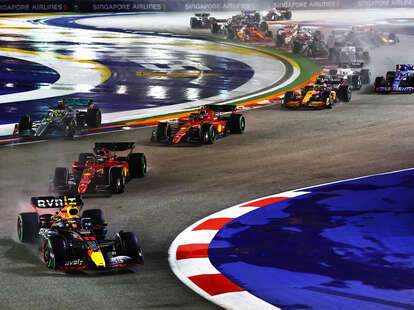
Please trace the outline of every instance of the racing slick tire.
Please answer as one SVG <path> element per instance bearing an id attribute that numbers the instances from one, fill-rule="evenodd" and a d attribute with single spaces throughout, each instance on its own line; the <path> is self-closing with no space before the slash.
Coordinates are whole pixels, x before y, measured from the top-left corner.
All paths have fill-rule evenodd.
<path id="1" fill-rule="evenodd" d="M 51 236 L 48 240 L 44 240 L 42 246 L 42 261 L 49 269 L 56 270 L 61 266 L 62 266 L 65 260 L 66 256 L 66 244 L 65 240 L 59 237 L 55 236 Z"/>
<path id="2" fill-rule="evenodd" d="M 292 12 L 290 11 L 285 13 L 284 12 L 284 16 L 286 20 L 291 20 L 292 16 Z"/>
<path id="3" fill-rule="evenodd" d="M 89 209 L 82 212 L 82 218 L 90 218 L 90 222 L 92 225 L 92 229 L 94 233 L 98 239 L 104 239 L 106 235 L 107 231 L 107 229 L 105 225 L 105 221 L 103 211 L 100 209 Z"/>
<path id="4" fill-rule="evenodd" d="M 362 69 L 360 72 L 361 82 L 363 85 L 368 84 L 372 83 L 371 82 L 371 74 L 369 70 L 367 69 Z"/>
<path id="5" fill-rule="evenodd" d="M 351 88 L 347 85 L 342 85 L 344 86 L 340 86 L 338 90 L 338 97 L 341 101 L 345 102 L 349 102 L 351 99 Z"/>
<path id="6" fill-rule="evenodd" d="M 17 225 L 17 234 L 19 241 L 27 243 L 31 243 L 35 241 L 38 235 L 40 227 L 40 220 L 38 214 L 33 212 L 27 212 L 18 214 Z"/>
<path id="7" fill-rule="evenodd" d="M 83 165 L 85 165 L 88 158 L 88 157 L 92 157 L 95 158 L 95 155 L 92 153 L 80 153 L 78 156 L 78 162 Z"/>
<path id="8" fill-rule="evenodd" d="M 395 77 L 395 73 L 397 72 L 393 71 L 388 71 L 386 74 L 386 83 L 389 83 L 391 85 L 393 84 Z"/>
<path id="9" fill-rule="evenodd" d="M 115 167 L 110 170 L 110 186 L 112 193 L 117 194 L 123 193 L 125 189 L 125 180 L 124 169 L 116 167 Z"/>
<path id="10" fill-rule="evenodd" d="M 53 183 L 54 189 L 62 188 L 66 188 L 64 189 L 67 190 L 68 184 L 69 172 L 67 168 L 63 167 L 56 167 L 54 173 L 53 179 Z"/>
<path id="11" fill-rule="evenodd" d="M 211 24 L 210 29 L 212 34 L 217 34 L 219 32 L 220 28 L 220 27 L 214 19 Z"/>
<path id="12" fill-rule="evenodd" d="M 231 121 L 230 128 L 232 134 L 241 134 L 244 132 L 245 128 L 245 119 L 243 115 L 241 114 L 232 114 L 230 118 Z"/>
<path id="13" fill-rule="evenodd" d="M 161 142 L 169 139 L 169 124 L 165 122 L 160 122 L 157 126 L 156 130 L 155 130 L 153 135 L 151 139 L 156 142 Z"/>
<path id="14" fill-rule="evenodd" d="M 360 90 L 362 86 L 362 82 L 361 77 L 360 75 L 353 75 L 352 74 L 351 79 L 352 88 L 356 90 Z"/>
<path id="15" fill-rule="evenodd" d="M 328 109 L 332 109 L 334 105 L 334 101 L 331 93 L 326 93 L 324 97 L 325 97 L 325 104 L 324 108 Z"/>
<path id="16" fill-rule="evenodd" d="M 398 43 L 399 43 L 399 39 L 395 33 L 390 33 L 388 37 L 388 41 L 392 41 L 393 42 L 392 44 L 394 45 Z"/>
<path id="17" fill-rule="evenodd" d="M 190 20 L 190 28 L 192 29 L 199 28 L 199 23 L 196 17 L 191 17 Z"/>
<path id="18" fill-rule="evenodd" d="M 300 53 L 302 50 L 303 45 L 297 42 L 293 41 L 292 44 L 292 53 L 296 54 L 300 54 Z"/>
<path id="19" fill-rule="evenodd" d="M 268 25 L 266 21 L 262 21 L 260 24 L 260 25 L 259 29 L 263 32 L 265 32 L 269 31 L 269 29 Z"/>
<path id="20" fill-rule="evenodd" d="M 93 226 L 101 226 L 105 224 L 105 221 L 103 211 L 100 209 L 87 209 L 89 210 L 84 210 L 82 214 L 82 218 L 90 218 Z"/>
<path id="21" fill-rule="evenodd" d="M 294 92 L 290 91 L 289 91 L 285 93 L 283 100 L 281 104 L 282 107 L 287 107 L 286 103 L 293 100 L 294 98 Z"/>
<path id="22" fill-rule="evenodd" d="M 128 159 L 129 171 L 131 178 L 140 178 L 145 176 L 147 171 L 147 164 L 145 155 L 142 153 L 131 153 L 133 154 L 129 154 Z"/>
<path id="23" fill-rule="evenodd" d="M 26 115 L 21 117 L 18 124 L 18 134 L 21 135 L 28 131 L 26 130 L 31 130 L 32 128 L 32 122 L 31 118 L 29 114 Z"/>
<path id="24" fill-rule="evenodd" d="M 117 256 L 128 256 L 135 259 L 138 264 L 144 264 L 144 258 L 142 250 L 138 242 L 137 238 L 135 234 L 131 232 L 125 232 L 121 231 L 116 235 L 115 242 L 115 251 Z"/>
<path id="25" fill-rule="evenodd" d="M 96 108 L 91 108 L 87 110 L 87 124 L 88 128 L 99 128 L 101 125 L 102 117 L 100 109 Z"/>
<path id="26" fill-rule="evenodd" d="M 281 34 L 277 33 L 275 39 L 276 48 L 277 47 L 282 47 L 284 44 L 285 39 L 285 35 L 283 34 Z"/>
<path id="27" fill-rule="evenodd" d="M 75 136 L 76 127 L 76 123 L 75 119 L 71 119 L 70 121 L 66 122 L 65 126 L 64 124 L 64 129 L 63 134 L 65 139 L 73 139 L 74 134 Z"/>
<path id="28" fill-rule="evenodd" d="M 384 77 L 376 77 L 374 84 L 374 86 L 375 88 L 380 87 L 385 87 L 386 85 L 386 81 Z"/>
<path id="29" fill-rule="evenodd" d="M 216 134 L 215 130 L 214 125 L 210 124 L 203 124 L 201 130 L 201 142 L 204 144 L 214 144 L 216 139 Z"/>

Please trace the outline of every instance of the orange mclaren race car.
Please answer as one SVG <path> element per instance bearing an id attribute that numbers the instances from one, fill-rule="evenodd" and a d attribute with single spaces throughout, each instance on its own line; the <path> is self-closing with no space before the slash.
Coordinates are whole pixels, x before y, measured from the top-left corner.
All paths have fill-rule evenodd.
<path id="1" fill-rule="evenodd" d="M 237 38 L 244 41 L 272 41 L 273 39 L 273 35 L 271 31 L 261 31 L 257 25 L 253 24 L 249 24 L 242 27 L 237 33 Z"/>
<path id="2" fill-rule="evenodd" d="M 283 107 L 292 108 L 332 108 L 335 103 L 339 100 L 346 102 L 350 101 L 351 97 L 351 90 L 349 86 L 342 84 L 335 87 L 328 86 L 319 81 L 315 84 L 309 85 L 302 89 L 298 91 L 292 92 L 293 91 L 286 92 L 282 104 Z"/>
<path id="3" fill-rule="evenodd" d="M 83 211 L 82 216 L 78 215 L 84 203 L 79 196 L 71 196 L 67 195 L 56 197 L 31 197 L 33 212 L 19 213 L 17 223 L 17 234 L 20 241 L 29 243 L 40 242 L 43 263 L 50 269 L 67 271 L 116 269 L 136 266 L 144 263 L 142 251 L 134 233 L 120 231 L 112 241 L 106 238 L 107 229 L 101 209 L 91 209 Z"/>

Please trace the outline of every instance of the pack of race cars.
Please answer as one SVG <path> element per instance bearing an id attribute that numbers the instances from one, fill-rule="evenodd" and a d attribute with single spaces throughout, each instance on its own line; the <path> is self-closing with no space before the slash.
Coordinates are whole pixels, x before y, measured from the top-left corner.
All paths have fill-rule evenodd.
<path id="1" fill-rule="evenodd" d="M 80 153 L 70 169 L 63 167 L 56 167 L 49 181 L 49 188 L 56 196 L 31 197 L 31 212 L 19 213 L 17 221 L 17 234 L 20 241 L 29 243 L 37 242 L 40 246 L 42 260 L 47 268 L 69 272 L 73 271 L 130 268 L 144 264 L 143 252 L 134 233 L 119 231 L 113 239 L 107 238 L 107 226 L 101 209 L 86 209 L 80 214 L 85 196 L 102 194 L 109 195 L 123 193 L 127 182 L 134 178 L 143 178 L 148 170 L 145 154 L 137 152 L 133 142 L 94 143 L 93 152 Z M 327 57 L 330 65 L 316 81 L 298 90 L 286 92 L 281 103 L 282 107 L 290 109 L 310 108 L 317 109 L 330 109 L 338 102 L 350 102 L 353 92 L 371 83 L 371 72 L 363 66 L 369 63 L 370 57 L 363 45 L 379 46 L 396 44 L 400 41 L 396 35 L 377 32 L 372 28 L 354 28 L 349 31 L 332 31 L 326 42 L 321 31 L 308 29 L 295 24 L 279 26 L 274 37 L 266 22 L 292 19 L 292 12 L 288 9 L 275 8 L 262 15 L 255 11 L 245 11 L 228 19 L 216 19 L 208 13 L 197 14 L 189 20 L 191 28 L 205 28 L 216 34 L 224 34 L 227 39 L 239 39 L 245 41 L 262 41 L 273 42 L 279 48 L 288 48 L 293 52 L 309 57 Z M 169 145 L 188 144 L 214 144 L 217 139 L 245 132 L 246 121 L 235 105 L 204 105 L 182 118 L 159 122 L 152 132 L 150 141 Z M 101 110 L 90 99 L 74 99 L 64 98 L 56 106 L 48 108 L 39 120 L 34 121 L 30 115 L 23 115 L 15 127 L 14 134 L 35 139 L 56 137 L 73 138 L 80 135 L 82 131 L 101 127 Z M 385 76 L 375 78 L 374 86 L 377 93 L 414 93 L 414 65 L 398 63 L 394 71 L 388 71 Z"/>

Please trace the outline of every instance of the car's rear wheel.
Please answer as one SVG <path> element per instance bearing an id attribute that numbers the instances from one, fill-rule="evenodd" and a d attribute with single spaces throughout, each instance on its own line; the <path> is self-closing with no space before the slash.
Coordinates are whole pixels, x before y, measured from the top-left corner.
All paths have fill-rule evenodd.
<path id="1" fill-rule="evenodd" d="M 32 121 L 30 115 L 26 115 L 22 117 L 21 117 L 19 121 L 18 130 L 19 135 L 25 134 L 27 131 L 32 129 Z"/>
<path id="2" fill-rule="evenodd" d="M 203 124 L 201 131 L 201 140 L 203 144 L 214 144 L 216 139 L 216 135 L 214 126 L 211 124 Z"/>
<path id="3" fill-rule="evenodd" d="M 129 173 L 132 178 L 136 178 L 143 177 L 146 175 L 147 169 L 147 164 L 145 155 L 142 153 L 133 153 L 128 156 L 129 172 Z"/>
<path id="4" fill-rule="evenodd" d="M 112 168 L 110 172 L 110 185 L 112 192 L 112 193 L 116 194 L 123 193 L 125 189 L 125 178 L 124 169 L 119 168 L 115 167 L 117 168 Z"/>
<path id="5" fill-rule="evenodd" d="M 70 121 L 66 122 L 66 124 L 64 126 L 64 137 L 67 139 L 73 139 L 74 134 L 75 136 L 76 127 L 76 123 L 75 119 L 71 119 Z"/>
<path id="6" fill-rule="evenodd" d="M 340 86 L 338 92 L 338 97 L 341 101 L 345 102 L 349 102 L 351 99 L 351 90 L 349 86 L 347 85 L 343 85 L 345 86 Z"/>
<path id="7" fill-rule="evenodd" d="M 384 77 L 376 77 L 374 84 L 375 89 L 376 88 L 381 87 L 385 87 L 386 85 L 386 81 Z"/>
<path id="8" fill-rule="evenodd" d="M 31 212 L 27 212 L 25 213 L 21 213 L 18 215 L 17 224 L 17 231 L 18 239 L 22 242 L 30 243 L 35 241 L 38 236 L 38 234 L 40 227 L 40 221 L 39 216 L 37 213 Z"/>
<path id="9" fill-rule="evenodd" d="M 96 156 L 92 153 L 80 153 L 78 156 L 78 162 L 83 165 L 85 165 L 85 164 L 88 159 L 88 157 L 96 158 L 94 157 Z"/>
<path id="10" fill-rule="evenodd" d="M 325 108 L 329 109 L 333 109 L 332 108 L 334 104 L 334 101 L 331 93 L 327 93 L 325 96 L 326 100 L 325 98 Z"/>
<path id="11" fill-rule="evenodd" d="M 157 142 L 163 141 L 168 139 L 169 137 L 169 124 L 165 122 L 160 122 L 157 126 L 155 133 L 155 135 L 154 140 Z"/>
<path id="12" fill-rule="evenodd" d="M 144 264 L 144 259 L 142 250 L 138 242 L 136 235 L 131 232 L 124 232 L 120 231 L 117 235 L 115 239 L 115 251 L 117 256 L 128 256 L 136 260 L 137 264 Z"/>
<path id="13" fill-rule="evenodd" d="M 47 240 L 44 240 L 42 246 L 42 259 L 44 264 L 50 269 L 56 270 L 64 263 L 66 255 L 66 241 L 59 237 L 51 237 Z"/>
<path id="14" fill-rule="evenodd" d="M 107 233 L 107 229 L 105 225 L 105 221 L 103 211 L 100 209 L 89 209 L 82 212 L 82 218 L 89 218 L 91 219 L 90 224 L 91 222 L 93 231 L 98 239 L 100 238 L 103 239 Z"/>
<path id="15" fill-rule="evenodd" d="M 351 77 L 351 81 L 353 89 L 359 90 L 360 88 L 361 90 L 362 85 L 361 76 L 359 75 L 352 75 Z"/>
<path id="16" fill-rule="evenodd" d="M 87 122 L 88 128 L 97 128 L 101 126 L 101 123 L 102 117 L 100 109 L 96 108 L 91 108 L 87 110 Z"/>
<path id="17" fill-rule="evenodd" d="M 369 70 L 367 69 L 362 69 L 360 72 L 361 83 L 364 85 L 366 84 L 370 84 L 371 82 L 371 74 Z"/>
<path id="18" fill-rule="evenodd" d="M 241 114 L 232 114 L 230 118 L 231 120 L 231 124 L 230 129 L 232 134 L 241 134 L 244 132 L 245 128 L 245 119 L 243 115 Z"/>

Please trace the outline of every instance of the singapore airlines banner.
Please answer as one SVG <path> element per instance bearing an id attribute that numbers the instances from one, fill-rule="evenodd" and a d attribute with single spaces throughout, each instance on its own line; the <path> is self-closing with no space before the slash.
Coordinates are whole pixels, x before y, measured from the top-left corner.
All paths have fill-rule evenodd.
<path id="1" fill-rule="evenodd" d="M 154 12 L 171 11 L 225 11 L 254 10 L 266 10 L 276 7 L 286 7 L 299 10 L 314 9 L 367 8 L 383 8 L 414 7 L 414 0 L 282 0 L 278 1 L 272 0 L 0 0 L 0 12 L 56 12 L 71 11 L 94 12 L 115 12 L 138 11 L 150 11 Z"/>

